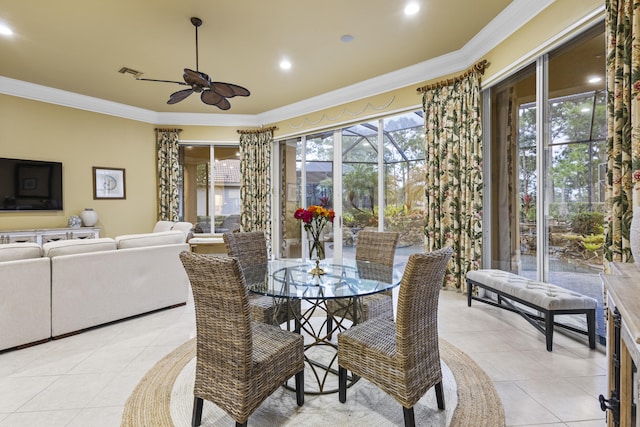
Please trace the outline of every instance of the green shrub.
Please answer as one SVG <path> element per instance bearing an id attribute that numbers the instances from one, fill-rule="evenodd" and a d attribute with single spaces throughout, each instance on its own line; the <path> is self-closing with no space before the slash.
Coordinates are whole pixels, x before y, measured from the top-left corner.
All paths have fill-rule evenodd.
<path id="1" fill-rule="evenodd" d="M 570 216 L 571 227 L 573 232 L 582 235 L 601 234 L 604 228 L 604 214 L 600 212 L 580 212 Z"/>
<path id="2" fill-rule="evenodd" d="M 585 244 L 595 244 L 602 245 L 604 242 L 604 234 L 599 234 L 595 235 L 593 234 L 589 234 L 591 235 L 584 236 L 583 241 L 584 239 Z"/>

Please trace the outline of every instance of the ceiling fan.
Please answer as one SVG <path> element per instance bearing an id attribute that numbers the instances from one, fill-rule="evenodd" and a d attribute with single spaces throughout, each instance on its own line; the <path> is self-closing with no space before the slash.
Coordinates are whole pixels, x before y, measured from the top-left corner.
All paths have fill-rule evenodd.
<path id="1" fill-rule="evenodd" d="M 191 88 L 178 91 L 171 94 L 166 104 L 174 104 L 183 100 L 193 93 L 201 93 L 201 100 L 206 104 L 216 106 L 223 110 L 227 110 L 231 107 L 228 99 L 237 96 L 249 96 L 250 92 L 248 89 L 231 83 L 217 82 L 212 81 L 209 75 L 199 71 L 198 66 L 198 29 L 202 24 L 202 20 L 196 17 L 191 17 L 191 22 L 195 28 L 196 54 L 196 70 L 185 68 L 183 76 L 184 82 L 177 81 L 149 79 L 136 77 L 137 80 L 173 83 L 190 87 Z"/>

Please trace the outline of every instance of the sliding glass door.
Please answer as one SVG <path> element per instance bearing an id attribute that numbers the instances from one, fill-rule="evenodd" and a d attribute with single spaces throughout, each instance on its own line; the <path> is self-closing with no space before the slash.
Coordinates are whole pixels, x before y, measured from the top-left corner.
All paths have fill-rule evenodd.
<path id="1" fill-rule="evenodd" d="M 490 238 L 485 240 L 485 266 L 513 272 L 532 278 L 556 284 L 596 298 L 602 307 L 602 294 L 599 275 L 603 270 L 604 214 L 604 181 L 606 174 L 606 114 L 604 25 L 598 25 L 571 42 L 537 59 L 535 63 L 483 93 L 490 98 L 489 166 L 486 177 L 491 216 L 484 220 L 489 224 Z M 600 321 L 599 333 L 604 332 Z"/>

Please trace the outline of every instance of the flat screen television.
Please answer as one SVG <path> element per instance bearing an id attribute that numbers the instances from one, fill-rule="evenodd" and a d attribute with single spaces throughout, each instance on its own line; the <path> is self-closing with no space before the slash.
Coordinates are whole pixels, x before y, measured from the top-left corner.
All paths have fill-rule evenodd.
<path id="1" fill-rule="evenodd" d="M 45 210 L 59 211 L 63 209 L 62 172 L 62 162 L 0 158 L 0 211 L 22 211 Z"/>

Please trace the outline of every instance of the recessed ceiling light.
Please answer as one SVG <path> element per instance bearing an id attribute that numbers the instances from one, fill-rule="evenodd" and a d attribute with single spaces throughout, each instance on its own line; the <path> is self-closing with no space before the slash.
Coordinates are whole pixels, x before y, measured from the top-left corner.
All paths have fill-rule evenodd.
<path id="1" fill-rule="evenodd" d="M 293 65 L 289 61 L 285 59 L 280 62 L 280 68 L 284 70 L 287 70 L 291 68 L 292 66 Z"/>
<path id="2" fill-rule="evenodd" d="M 597 76 L 592 76 L 594 77 L 590 77 L 588 80 L 589 83 L 597 83 L 601 81 L 602 79 L 601 77 Z"/>
<path id="3" fill-rule="evenodd" d="M 349 42 L 353 41 L 354 38 L 353 35 L 347 34 L 341 36 L 340 40 L 345 43 L 349 43 Z"/>
<path id="4" fill-rule="evenodd" d="M 9 36 L 13 35 L 13 30 L 4 24 L 0 24 L 0 34 L 2 35 Z"/>
<path id="5" fill-rule="evenodd" d="M 420 7 L 418 3 L 413 2 L 406 5 L 404 11 L 405 15 L 413 15 L 417 13 L 420 9 Z"/>

